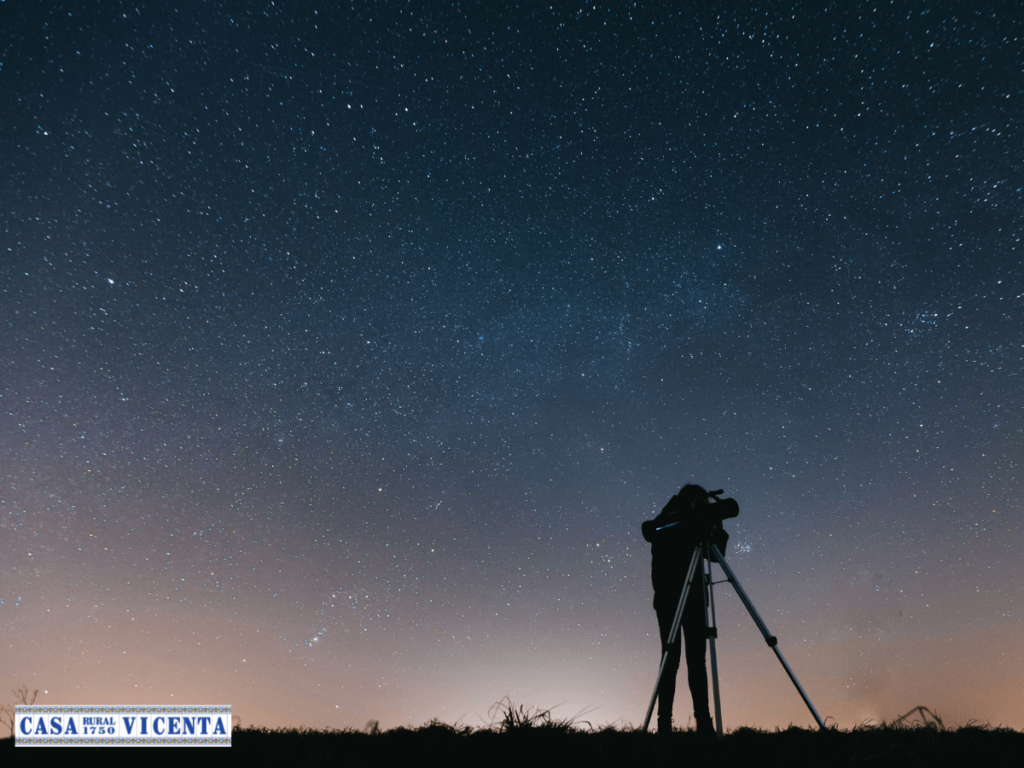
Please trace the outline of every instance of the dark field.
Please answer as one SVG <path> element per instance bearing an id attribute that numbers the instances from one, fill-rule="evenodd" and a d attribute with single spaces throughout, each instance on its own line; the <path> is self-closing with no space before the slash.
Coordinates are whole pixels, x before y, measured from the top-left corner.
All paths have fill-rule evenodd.
<path id="1" fill-rule="evenodd" d="M 721 741 L 706 741 L 690 731 L 679 731 L 664 739 L 652 733 L 611 729 L 595 731 L 539 727 L 505 731 L 491 730 L 460 730 L 436 723 L 416 729 L 396 729 L 379 733 L 342 732 L 235 730 L 233 737 L 233 755 L 313 765 L 340 763 L 368 764 L 372 761 L 410 760 L 413 765 L 435 756 L 458 764 L 507 765 L 570 763 L 609 765 L 691 765 L 706 761 L 708 765 L 768 765 L 775 764 L 819 766 L 874 765 L 913 766 L 922 765 L 1019 765 L 1024 751 L 1024 733 L 1007 729 L 976 727 L 942 730 L 930 727 L 871 727 L 848 731 L 793 728 L 772 732 L 741 728 L 725 735 Z"/>
<path id="2" fill-rule="evenodd" d="M 271 730 L 252 727 L 234 729 L 232 750 L 207 750 L 205 756 L 191 751 L 188 759 L 204 763 L 251 765 L 256 764 L 318 766 L 322 765 L 423 764 L 440 758 L 447 764 L 507 765 L 554 764 L 619 765 L 717 765 L 866 766 L 1019 766 L 1024 749 L 1024 733 L 1006 728 L 976 725 L 952 729 L 933 724 L 908 726 L 900 723 L 842 731 L 835 728 L 816 730 L 795 727 L 771 732 L 742 727 L 725 735 L 721 741 L 701 738 L 691 731 L 677 731 L 667 738 L 637 730 L 608 728 L 593 730 L 578 724 L 529 721 L 509 724 L 508 719 L 488 728 L 474 729 L 435 722 L 413 729 L 358 731 Z M 3 746 L 13 747 L 13 738 L 0 741 Z"/>

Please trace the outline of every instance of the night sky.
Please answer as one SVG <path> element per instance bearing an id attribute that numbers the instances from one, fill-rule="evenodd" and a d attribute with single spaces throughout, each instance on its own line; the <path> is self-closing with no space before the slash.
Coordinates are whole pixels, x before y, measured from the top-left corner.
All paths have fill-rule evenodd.
<path id="1" fill-rule="evenodd" d="M 8 0 L 0 5 L 0 693 L 27 684 L 45 704 L 231 704 L 244 725 L 338 727 L 420 725 L 432 718 L 480 726 L 501 697 L 595 723 L 641 724 L 660 661 L 648 548 L 639 529 L 687 481 L 722 489 L 741 505 L 726 556 L 822 715 L 845 728 L 928 705 L 949 723 L 986 722 L 1024 728 L 1024 477 L 1024 23 L 1009 3 L 788 3 L 692 8 L 693 4 L 301 3 L 57 3 Z M 808 725 L 812 719 L 734 594 L 717 587 L 724 727 Z M 690 700 L 680 683 L 676 724 L 686 726 Z"/>

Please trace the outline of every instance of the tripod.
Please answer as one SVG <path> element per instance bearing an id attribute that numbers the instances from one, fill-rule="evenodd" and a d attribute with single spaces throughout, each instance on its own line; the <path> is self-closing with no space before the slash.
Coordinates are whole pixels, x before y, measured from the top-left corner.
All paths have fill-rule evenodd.
<path id="1" fill-rule="evenodd" d="M 771 634 L 716 545 L 707 539 L 694 547 L 683 589 L 673 621 L 672 628 L 666 645 L 670 647 L 675 641 L 680 630 L 684 607 L 692 586 L 696 586 L 698 566 L 700 570 L 699 586 L 705 597 L 705 629 L 710 645 L 710 655 L 715 711 L 715 721 L 718 737 L 723 735 L 715 641 L 717 634 L 712 586 L 715 582 L 711 579 L 711 566 L 712 558 L 719 564 L 726 576 L 726 580 L 733 586 L 768 645 L 772 649 L 820 728 L 825 728 L 824 724 L 778 647 L 776 637 Z M 668 650 L 663 652 L 658 676 L 644 722 L 644 731 L 648 728 L 669 654 Z"/>

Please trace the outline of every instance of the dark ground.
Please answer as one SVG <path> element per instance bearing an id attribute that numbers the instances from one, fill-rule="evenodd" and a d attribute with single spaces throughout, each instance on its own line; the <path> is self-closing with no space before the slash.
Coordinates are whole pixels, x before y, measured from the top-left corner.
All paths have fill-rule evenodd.
<path id="1" fill-rule="evenodd" d="M 954 729 L 889 726 L 859 728 L 852 731 L 792 729 L 771 732 L 742 728 L 728 734 L 720 741 L 706 741 L 690 731 L 679 731 L 666 738 L 638 731 L 608 729 L 596 731 L 554 725 L 472 730 L 436 723 L 413 729 L 395 729 L 383 732 L 235 729 L 231 752 L 220 750 L 207 755 L 218 763 L 326 765 L 394 764 L 397 760 L 416 765 L 439 758 L 447 763 L 487 765 L 560 764 L 582 762 L 587 765 L 679 765 L 681 761 L 713 765 L 868 766 L 980 765 L 993 766 L 1018 765 L 1024 752 L 1024 732 L 985 726 Z M 207 758 L 193 752 L 190 756 L 204 763 Z M 13 746 L 13 739 L 3 739 L 0 746 Z"/>

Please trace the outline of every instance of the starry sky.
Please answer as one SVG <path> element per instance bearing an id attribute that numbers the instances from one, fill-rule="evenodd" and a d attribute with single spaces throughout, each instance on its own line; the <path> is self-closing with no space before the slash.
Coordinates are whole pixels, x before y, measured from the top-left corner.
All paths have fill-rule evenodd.
<path id="1" fill-rule="evenodd" d="M 481 726 L 501 697 L 598 724 L 642 722 L 660 658 L 647 546 L 639 530 L 686 481 L 723 489 L 741 505 L 726 556 L 822 715 L 846 728 L 928 705 L 947 721 L 1024 726 L 1022 466 L 1024 459 L 1024 204 L 1024 25 L 1007 4 L 812 2 L 752 4 L 379 2 L 50 3 L 10 0 L 0 4 L 0 448 L 0 692 L 28 684 L 48 704 L 231 704 L 243 725 L 337 727 L 419 725 L 432 718 Z M 811 717 L 729 587 L 716 587 L 724 727 L 810 725 Z M 675 720 L 685 727 L 690 703 L 681 684 Z"/>

